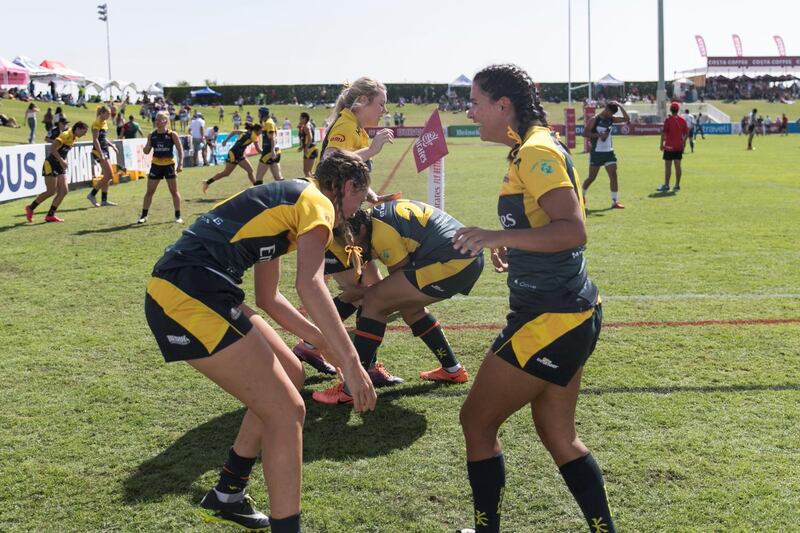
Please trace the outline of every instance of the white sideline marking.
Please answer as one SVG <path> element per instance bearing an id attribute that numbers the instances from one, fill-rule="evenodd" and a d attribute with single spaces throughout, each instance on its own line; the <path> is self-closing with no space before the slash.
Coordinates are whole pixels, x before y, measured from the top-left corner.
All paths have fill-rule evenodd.
<path id="1" fill-rule="evenodd" d="M 736 300 L 741 299 L 745 300 L 749 299 L 753 300 L 770 299 L 791 299 L 796 298 L 800 299 L 800 293 L 753 294 L 691 294 L 639 295 L 606 295 L 601 292 L 601 297 L 603 301 L 664 301 L 686 299 Z M 508 301 L 508 296 L 471 296 L 457 295 L 452 299 L 480 300 L 489 301 Z"/>

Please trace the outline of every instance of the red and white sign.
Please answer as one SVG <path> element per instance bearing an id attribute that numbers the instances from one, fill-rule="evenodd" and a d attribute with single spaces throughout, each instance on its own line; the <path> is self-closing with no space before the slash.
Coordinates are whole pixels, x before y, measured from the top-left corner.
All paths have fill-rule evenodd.
<path id="1" fill-rule="evenodd" d="M 779 56 L 784 57 L 786 56 L 786 51 L 784 42 L 781 36 L 777 35 L 774 35 L 773 38 L 775 42 L 778 49 Z"/>
<path id="2" fill-rule="evenodd" d="M 732 35 L 737 57 L 742 57 L 743 55 L 743 51 L 741 39 L 739 35 L 735 34 Z"/>
<path id="3" fill-rule="evenodd" d="M 413 146 L 413 153 L 418 173 L 427 168 L 448 154 L 448 149 L 438 110 L 435 110 L 426 123 L 420 135 L 415 142 Z"/>
<path id="4" fill-rule="evenodd" d="M 695 35 L 695 37 L 699 50 L 701 57 L 707 57 L 707 50 L 706 45 L 704 39 L 701 35 Z"/>
<path id="5" fill-rule="evenodd" d="M 564 112 L 566 135 L 566 141 L 568 149 L 574 149 L 576 146 L 576 114 L 574 108 L 565 108 Z"/>

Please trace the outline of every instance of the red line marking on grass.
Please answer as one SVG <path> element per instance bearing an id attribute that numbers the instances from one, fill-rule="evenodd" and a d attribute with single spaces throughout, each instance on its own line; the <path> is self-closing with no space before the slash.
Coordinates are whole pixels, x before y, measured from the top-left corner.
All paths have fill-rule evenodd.
<path id="1" fill-rule="evenodd" d="M 603 328 L 632 328 L 655 327 L 697 327 L 721 325 L 769 325 L 792 324 L 800 324 L 800 318 L 789 318 L 787 319 L 745 319 L 723 320 L 681 321 L 652 321 L 630 322 L 612 322 L 603 324 Z M 445 330 L 463 331 L 492 330 L 499 330 L 506 326 L 503 324 L 477 324 L 475 325 L 454 325 L 444 326 Z M 387 326 L 387 331 L 408 331 L 410 328 L 404 325 Z"/>
<path id="2" fill-rule="evenodd" d="M 388 187 L 391 181 L 402 163 L 414 144 L 414 142 L 411 142 L 395 164 L 387 177 L 381 185 L 377 193 L 379 195 L 383 194 Z"/>

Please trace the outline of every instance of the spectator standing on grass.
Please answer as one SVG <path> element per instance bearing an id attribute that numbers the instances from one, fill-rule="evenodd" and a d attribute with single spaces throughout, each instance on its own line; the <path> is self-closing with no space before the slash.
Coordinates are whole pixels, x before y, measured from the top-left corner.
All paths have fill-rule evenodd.
<path id="1" fill-rule="evenodd" d="M 748 139 L 747 150 L 754 150 L 754 147 L 752 145 L 754 135 L 755 137 L 758 118 L 757 115 L 757 110 L 755 107 L 748 117 L 747 124 Z"/>
<path id="2" fill-rule="evenodd" d="M 202 154 L 203 166 L 208 166 L 206 145 L 204 141 L 205 133 L 205 122 L 201 113 L 196 113 L 190 124 L 189 128 L 192 141 L 192 145 L 195 165 L 199 167 L 199 156 Z"/>
<path id="3" fill-rule="evenodd" d="M 214 165 L 218 165 L 216 144 L 219 127 L 216 125 L 206 129 L 205 134 L 205 144 L 207 148 L 208 152 L 209 159 L 209 163 L 213 162 Z"/>
<path id="4" fill-rule="evenodd" d="M 37 122 L 37 113 L 39 112 L 39 108 L 33 103 L 30 103 L 27 108 L 25 114 L 25 122 L 30 129 L 30 131 L 28 143 L 31 144 L 34 142 L 35 133 Z"/>
<path id="5" fill-rule="evenodd" d="M 386 128 L 391 127 L 392 122 L 392 118 L 391 114 L 387 111 L 384 116 L 384 124 Z"/>
<path id="6" fill-rule="evenodd" d="M 64 114 L 62 109 L 59 105 L 59 107 L 56 107 L 56 110 L 54 116 L 54 121 L 58 123 L 61 119 L 65 119 L 67 118 L 65 114 Z"/>
<path id="7" fill-rule="evenodd" d="M 238 111 L 235 110 L 232 116 L 233 128 L 236 130 L 240 129 L 241 123 L 241 118 Z"/>
<path id="8" fill-rule="evenodd" d="M 684 113 L 683 117 L 687 125 L 688 131 L 688 140 L 690 144 L 690 148 L 692 153 L 694 152 L 695 122 L 695 117 L 691 114 L 688 108 L 684 109 Z"/>
<path id="9" fill-rule="evenodd" d="M 400 115 L 399 111 L 395 111 L 394 115 L 393 116 L 394 126 L 400 126 Z"/>
<path id="10" fill-rule="evenodd" d="M 122 112 L 118 112 L 115 119 L 114 118 L 115 128 L 116 134 L 118 139 L 122 137 L 123 129 L 125 122 L 124 116 Z"/>
<path id="11" fill-rule="evenodd" d="M 765 136 L 770 134 L 771 133 L 772 121 L 770 116 L 766 114 L 766 117 L 764 121 L 764 126 L 763 130 Z"/>
<path id="12" fill-rule="evenodd" d="M 282 129 L 287 130 L 291 130 L 291 122 L 287 115 L 284 120 L 282 124 Z"/>
<path id="13" fill-rule="evenodd" d="M 696 117 L 696 121 L 694 133 L 694 137 L 695 139 L 699 133 L 702 139 L 705 139 L 704 132 L 704 125 L 707 121 L 707 117 L 700 112 Z"/>
<path id="14" fill-rule="evenodd" d="M 786 136 L 788 136 L 788 119 L 787 115 L 784 113 L 782 114 L 781 123 L 781 133 Z"/>
<path id="15" fill-rule="evenodd" d="M 56 121 L 51 107 L 48 107 L 42 121 L 44 125 L 45 129 L 45 134 L 48 135 L 52 130 L 57 123 Z"/>
<path id="16" fill-rule="evenodd" d="M 139 124 L 135 122 L 133 114 L 128 117 L 128 122 L 125 123 L 122 128 L 122 137 L 125 139 L 132 139 L 137 137 L 137 135 L 145 136 Z"/>
<path id="17" fill-rule="evenodd" d="M 222 124 L 224 121 L 224 108 L 221 104 L 218 107 L 218 124 Z"/>
<path id="18" fill-rule="evenodd" d="M 665 180 L 663 185 L 657 189 L 657 192 L 664 193 L 669 192 L 669 184 L 671 176 L 671 170 L 672 164 L 674 161 L 676 179 L 673 192 L 680 192 L 680 184 L 682 172 L 681 166 L 681 162 L 686 140 L 688 136 L 688 127 L 685 120 L 678 114 L 680 107 L 679 102 L 672 102 L 670 109 L 671 114 L 665 121 L 662 130 L 660 144 L 660 148 L 665 165 Z"/>
<path id="19" fill-rule="evenodd" d="M 246 114 L 245 120 L 245 124 L 253 125 L 254 121 L 253 117 L 249 111 L 247 111 Z"/>
<path id="20" fill-rule="evenodd" d="M 587 236 L 580 182 L 570 156 L 549 129 L 536 87 L 526 72 L 514 65 L 492 65 L 474 75 L 468 117 L 480 126 L 480 139 L 504 145 L 510 149 L 497 207 L 503 230 L 488 230 L 476 227 L 458 228 L 453 237 L 454 248 L 469 258 L 484 249 L 490 250 L 496 272 L 508 272 L 510 311 L 507 324 L 488 350 L 459 414 L 466 445 L 467 477 L 472 490 L 475 529 L 476 533 L 499 533 L 506 476 L 503 451 L 498 436 L 502 424 L 515 413 L 528 408 L 540 440 L 552 458 L 593 533 L 612 533 L 616 531 L 607 499 L 602 471 L 587 447 L 576 434 L 575 412 L 584 366 L 594 349 L 601 330 L 602 312 L 598 289 L 588 276 L 584 251 Z"/>

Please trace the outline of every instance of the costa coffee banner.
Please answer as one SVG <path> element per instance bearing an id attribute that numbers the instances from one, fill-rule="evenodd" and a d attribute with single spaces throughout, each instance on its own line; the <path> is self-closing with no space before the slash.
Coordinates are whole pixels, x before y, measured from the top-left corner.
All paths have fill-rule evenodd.
<path id="1" fill-rule="evenodd" d="M 434 110 L 427 122 L 421 134 L 414 144 L 413 150 L 417 171 L 420 172 L 433 164 L 448 154 L 448 149 L 438 110 Z"/>
<path id="2" fill-rule="evenodd" d="M 707 57 L 707 67 L 736 67 L 747 68 L 770 67 L 800 67 L 800 56 L 786 56 L 782 57 L 776 56 L 763 56 L 733 57 L 728 56 L 726 57 Z"/>

